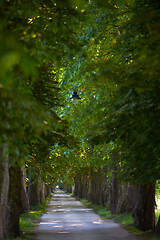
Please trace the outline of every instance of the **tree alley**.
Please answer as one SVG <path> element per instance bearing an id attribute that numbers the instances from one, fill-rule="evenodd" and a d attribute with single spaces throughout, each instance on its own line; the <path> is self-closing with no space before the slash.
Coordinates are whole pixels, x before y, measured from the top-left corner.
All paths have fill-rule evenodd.
<path id="1" fill-rule="evenodd" d="M 55 185 L 57 181 L 62 181 L 64 185 L 71 186 L 75 183 L 75 194 L 98 204 L 107 204 L 112 213 L 119 213 L 133 210 L 134 224 L 142 230 L 154 229 L 155 184 L 160 175 L 159 152 L 159 120 L 159 4 L 157 0 L 139 1 L 94 1 L 36 1 L 7 1 L 3 0 L 0 4 L 1 19 L 0 23 L 1 39 L 0 50 L 1 54 L 0 89 L 1 100 L 0 113 L 1 118 L 0 153 L 0 240 L 5 236 L 17 236 L 19 232 L 19 217 L 22 212 L 29 212 L 29 206 L 38 204 L 50 193 L 51 187 Z M 70 93 L 76 89 L 82 98 L 75 106 L 69 101 Z"/>

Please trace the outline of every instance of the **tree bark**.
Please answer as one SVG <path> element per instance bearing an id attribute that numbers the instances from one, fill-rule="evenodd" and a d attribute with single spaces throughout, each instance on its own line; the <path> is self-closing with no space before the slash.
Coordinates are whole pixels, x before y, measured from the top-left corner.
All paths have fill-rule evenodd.
<path id="1" fill-rule="evenodd" d="M 18 236 L 20 232 L 19 227 L 19 220 L 21 212 L 21 190 L 22 186 L 21 177 L 21 168 L 16 166 L 12 166 L 9 170 L 10 182 L 9 188 L 8 203 L 6 211 L 7 211 L 6 226 L 6 236 L 12 237 L 16 237 Z"/>
<path id="2" fill-rule="evenodd" d="M 78 173 L 74 179 L 75 185 L 75 187 L 74 192 L 75 196 L 79 196 L 77 197 L 82 198 L 82 176 L 79 174 Z"/>
<path id="3" fill-rule="evenodd" d="M 22 213 L 26 213 L 29 214 L 29 212 L 30 208 L 28 195 L 26 189 L 26 171 L 24 166 L 22 167 L 21 168 L 21 180 L 22 184 L 21 193 L 21 199 L 22 207 L 21 211 Z"/>
<path id="4" fill-rule="evenodd" d="M 4 235 L 5 219 L 5 214 L 7 203 L 8 192 L 9 186 L 9 178 L 8 161 L 8 156 L 5 152 L 6 148 L 6 146 L 4 146 L 0 148 L 0 240 L 2 240 Z"/>
<path id="5" fill-rule="evenodd" d="M 88 187 L 87 200 L 90 201 L 91 201 L 92 197 L 92 176 L 91 174 L 88 178 Z"/>
<path id="6" fill-rule="evenodd" d="M 118 188 L 119 182 L 117 176 L 117 167 L 118 169 L 117 163 L 117 159 L 119 159 L 119 152 L 114 152 L 113 154 L 112 152 L 111 158 L 112 156 L 112 161 L 114 165 L 114 171 L 112 173 L 112 178 L 110 192 L 109 205 L 109 209 L 113 215 L 114 214 L 116 213 L 116 207 L 118 203 Z"/>
<path id="7" fill-rule="evenodd" d="M 137 201 L 137 203 L 135 208 L 133 211 L 132 216 L 134 219 L 134 225 L 140 229 L 144 231 L 149 230 L 153 230 L 155 226 L 155 184 L 153 183 L 151 183 L 140 187 L 139 194 Z"/>
<path id="8" fill-rule="evenodd" d="M 46 188 L 45 183 L 39 180 L 38 179 L 35 183 L 30 177 L 29 182 L 29 190 L 28 188 L 29 196 L 29 200 L 30 206 L 34 206 L 38 205 L 44 200 L 46 196 L 45 191 Z"/>
<path id="9" fill-rule="evenodd" d="M 94 204 L 101 205 L 102 205 L 102 170 L 100 167 L 97 171 L 97 172 L 94 173 L 94 184 L 95 190 L 93 194 L 94 196 Z"/>
<path id="10" fill-rule="evenodd" d="M 40 204 L 40 198 L 39 189 L 38 191 L 39 186 L 38 181 L 34 183 L 30 180 L 29 181 L 29 198 L 30 206 L 35 206 Z"/>
<path id="11" fill-rule="evenodd" d="M 116 174 L 116 172 L 113 172 L 112 175 L 112 181 L 110 191 L 109 207 L 109 209 L 113 215 L 114 214 L 116 213 L 116 207 L 118 203 L 118 180 Z"/>
<path id="12" fill-rule="evenodd" d="M 108 167 L 103 167 L 102 170 L 102 188 L 101 186 L 102 190 L 102 205 L 104 206 L 108 205 L 106 206 L 108 207 L 109 196 L 110 188 L 111 183 L 107 180 L 106 174 L 108 169 L 106 168 Z"/>

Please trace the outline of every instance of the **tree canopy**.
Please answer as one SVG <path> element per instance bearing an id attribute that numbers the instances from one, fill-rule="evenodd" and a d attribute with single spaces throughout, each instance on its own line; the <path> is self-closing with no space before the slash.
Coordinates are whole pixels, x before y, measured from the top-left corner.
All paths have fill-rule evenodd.
<path id="1" fill-rule="evenodd" d="M 160 172 L 159 157 L 159 103 L 159 27 L 159 3 L 156 1 L 122 1 L 114 2 L 108 1 L 104 3 L 100 1 L 91 1 L 83 11 L 85 12 L 85 19 L 82 25 L 82 29 L 77 38 L 81 43 L 82 47 L 81 53 L 76 54 L 74 58 L 64 69 L 64 74 L 62 83 L 64 95 L 69 96 L 69 89 L 77 89 L 82 98 L 76 106 L 68 104 L 66 107 L 61 109 L 61 116 L 67 117 L 70 124 L 70 129 L 73 134 L 80 139 L 82 149 L 88 148 L 93 154 L 98 146 L 103 145 L 106 156 L 110 165 L 113 161 L 109 159 L 112 152 L 121 152 L 116 164 L 120 165 L 119 172 L 122 179 L 136 184 L 145 184 L 159 179 Z M 100 162 L 100 156 L 97 161 Z"/>
<path id="2" fill-rule="evenodd" d="M 160 124 L 159 111 L 159 70 L 159 41 L 160 37 L 159 30 L 159 2 L 155 0 L 141 1 L 96 1 L 75 1 L 70 0 L 66 1 L 13 1 L 4 1 L 0 3 L 1 18 L 0 29 L 1 33 L 0 48 L 1 55 L 0 60 L 2 70 L 0 74 L 1 116 L 1 145 L 7 144 L 10 156 L 10 165 L 27 163 L 41 174 L 42 179 L 52 182 L 52 177 L 56 179 L 61 175 L 72 176 L 77 169 L 96 168 L 106 165 L 113 165 L 111 155 L 116 152 L 120 152 L 116 163 L 119 167 L 119 175 L 123 180 L 138 184 L 142 184 L 158 180 L 160 175 L 159 128 Z M 73 90 L 78 90 L 81 99 L 75 106 L 69 99 Z"/>

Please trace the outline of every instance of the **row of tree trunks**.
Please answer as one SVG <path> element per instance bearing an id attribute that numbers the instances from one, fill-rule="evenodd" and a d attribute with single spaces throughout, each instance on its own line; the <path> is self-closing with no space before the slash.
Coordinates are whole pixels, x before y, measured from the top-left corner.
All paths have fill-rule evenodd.
<path id="1" fill-rule="evenodd" d="M 63 186 L 60 188 L 69 193 L 72 193 L 72 187 L 70 186 Z"/>
<path id="2" fill-rule="evenodd" d="M 39 180 L 35 182 L 30 179 L 29 182 L 28 195 L 29 193 L 29 201 L 31 206 L 35 206 L 40 204 L 45 198 L 46 200 L 47 194 L 47 188 L 45 184 L 44 182 L 43 184 L 43 182 Z"/>
<path id="3" fill-rule="evenodd" d="M 20 234 L 19 223 L 19 218 L 22 213 L 29 213 L 30 205 L 36 205 L 40 204 L 43 200 L 49 196 L 51 192 L 51 185 L 45 185 L 43 182 L 39 181 L 35 184 L 32 184 L 28 190 L 32 192 L 31 203 L 29 200 L 28 194 L 26 188 L 26 174 L 25 167 L 14 166 L 10 167 L 8 163 L 9 161 L 9 157 L 5 152 L 5 147 L 0 148 L 0 240 L 2 240 L 6 237 L 16 237 Z"/>
<path id="4" fill-rule="evenodd" d="M 74 180 L 75 181 L 74 194 L 80 198 L 84 198 L 93 203 L 99 205 L 105 205 L 108 199 L 109 195 L 109 182 L 107 185 L 107 179 L 105 175 L 105 168 L 101 168 L 103 169 L 100 169 L 96 172 L 92 171 L 90 175 L 88 175 L 81 173 L 77 174 Z"/>
<path id="5" fill-rule="evenodd" d="M 125 213 L 132 212 L 135 206 L 139 192 L 139 188 L 131 185 L 129 184 L 124 184 L 118 180 L 116 172 L 113 172 L 112 174 L 112 178 L 110 190 L 109 205 L 109 210 L 110 210 L 112 214 L 120 214 Z"/>
<path id="6" fill-rule="evenodd" d="M 8 155 L 6 153 L 6 147 L 4 144 L 4 146 L 0 148 L 0 240 L 2 240 L 4 235 L 5 222 L 5 218 L 7 202 L 8 195 L 9 183 L 9 178 L 8 161 L 9 163 Z"/>
<path id="7" fill-rule="evenodd" d="M 119 181 L 116 176 L 116 172 L 113 172 L 112 176 L 112 180 L 111 182 L 107 180 L 106 174 L 107 168 L 102 168 L 95 172 L 92 172 L 90 176 L 87 176 L 82 174 L 78 174 L 75 178 L 75 185 L 74 194 L 80 198 L 84 198 L 93 203 L 99 205 L 107 205 L 113 214 L 116 213 L 125 213 L 130 212 L 134 209 L 136 202 L 138 194 L 138 188 L 133 186 L 124 184 Z"/>
<path id="8" fill-rule="evenodd" d="M 105 168 L 100 168 L 102 169 L 98 169 L 98 171 L 92 173 L 91 180 L 90 178 L 89 185 L 89 190 L 88 194 L 87 199 L 93 203 L 99 205 L 104 205 L 108 202 L 109 194 L 108 194 L 110 186 L 109 182 L 108 182 L 105 174 L 106 170 Z"/>
<path id="9" fill-rule="evenodd" d="M 151 183 L 144 186 L 139 187 L 133 186 L 129 184 L 125 184 L 119 181 L 117 177 L 116 171 L 112 173 L 112 178 L 111 182 L 108 181 L 106 175 L 107 168 L 102 168 L 95 172 L 94 171 L 87 175 L 79 172 L 74 179 L 75 183 L 74 194 L 80 198 L 84 198 L 93 203 L 99 205 L 106 205 L 112 214 L 119 214 L 133 212 L 134 224 L 136 226 L 140 229 L 145 231 L 146 230 L 153 230 L 155 226 L 155 184 Z M 158 228 L 156 228 L 156 229 L 158 233 Z"/>

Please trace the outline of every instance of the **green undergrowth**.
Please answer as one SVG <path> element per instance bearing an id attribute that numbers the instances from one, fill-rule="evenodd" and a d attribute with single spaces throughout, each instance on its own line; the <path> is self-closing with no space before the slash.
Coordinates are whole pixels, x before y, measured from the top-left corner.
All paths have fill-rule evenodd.
<path id="1" fill-rule="evenodd" d="M 156 209 L 155 212 L 155 220 L 156 218 L 155 222 L 157 223 L 158 221 L 158 219 L 160 215 L 160 209 Z"/>
<path id="2" fill-rule="evenodd" d="M 101 206 L 93 204 L 84 199 L 80 199 L 81 202 L 86 206 L 91 208 L 103 219 L 112 219 L 116 222 L 120 224 L 120 225 L 133 234 L 137 235 L 141 235 L 143 240 L 160 240 L 160 237 L 154 236 L 153 235 L 150 231 L 145 232 L 145 233 L 137 228 L 133 225 L 133 219 L 131 215 L 132 214 L 111 214 L 111 211 L 107 210 L 107 207 L 105 206 Z M 160 215 L 160 209 L 156 209 L 155 213 L 156 217 L 156 223 L 157 223 L 159 215 Z"/>
<path id="3" fill-rule="evenodd" d="M 32 207 L 30 211 L 30 214 L 22 214 L 21 218 L 20 219 L 20 231 L 23 233 L 28 233 L 32 232 L 34 228 L 37 223 L 37 219 L 38 221 L 45 212 L 46 212 L 46 208 L 50 199 L 52 195 L 51 193 L 50 196 L 41 203 L 40 205 Z"/>
<path id="4" fill-rule="evenodd" d="M 30 212 L 29 214 L 23 214 L 21 215 L 19 223 L 20 223 L 20 237 L 16 238 L 8 238 L 4 240 L 15 240 L 30 239 L 30 235 L 33 231 L 34 233 L 34 228 L 38 223 L 38 221 L 41 217 L 46 211 L 46 208 L 50 199 L 53 194 L 54 193 L 50 194 L 48 198 L 44 200 L 41 204 L 37 206 L 31 207 Z"/>

